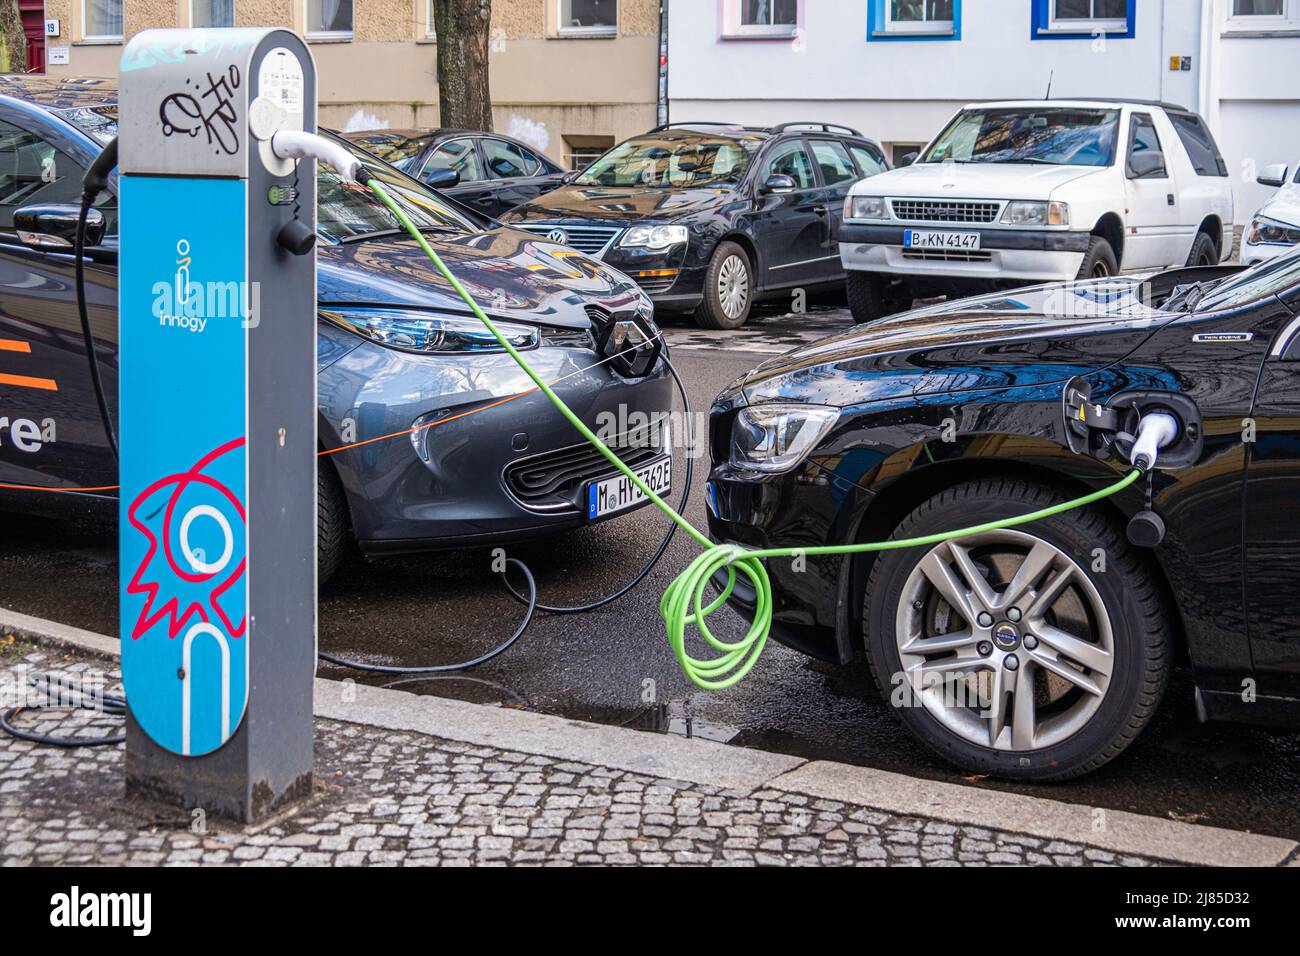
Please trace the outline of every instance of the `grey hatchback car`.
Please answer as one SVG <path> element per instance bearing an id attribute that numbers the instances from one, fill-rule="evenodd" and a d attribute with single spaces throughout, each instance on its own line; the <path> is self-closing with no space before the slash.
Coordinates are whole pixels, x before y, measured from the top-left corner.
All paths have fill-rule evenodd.
<path id="1" fill-rule="evenodd" d="M 336 569 L 350 538 L 366 553 L 426 550 L 516 540 L 599 521 L 645 503 L 616 486 L 623 480 L 565 421 L 472 315 L 415 244 L 372 196 L 322 169 L 318 178 L 318 361 L 320 537 L 322 581 Z M 116 467 L 102 434 L 81 336 L 76 330 L 71 251 L 39 241 L 42 217 L 54 228 L 80 194 L 83 171 L 116 132 L 116 90 L 111 82 L 7 77 L 0 84 L 0 344 L 15 343 L 0 350 L 0 421 L 57 424 L 57 441 L 0 441 L 0 485 L 92 490 L 55 494 L 10 488 L 0 491 L 0 510 L 116 513 Z M 597 351 L 614 326 L 634 319 L 653 344 L 657 331 L 649 298 L 623 274 L 573 249 L 486 219 L 351 146 L 531 363 L 592 429 L 617 422 L 658 420 L 672 408 L 673 384 L 665 363 L 610 361 Z M 101 205 L 106 234 L 87 253 L 87 299 L 112 410 L 116 414 L 118 252 L 115 183 Z M 667 438 L 611 433 L 602 431 L 627 462 L 666 473 Z"/>

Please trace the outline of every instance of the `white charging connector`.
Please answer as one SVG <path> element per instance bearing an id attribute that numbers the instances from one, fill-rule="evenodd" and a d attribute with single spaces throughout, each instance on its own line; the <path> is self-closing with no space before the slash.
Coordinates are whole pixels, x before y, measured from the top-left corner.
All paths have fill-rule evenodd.
<path id="1" fill-rule="evenodd" d="M 351 182 L 360 182 L 360 174 L 364 167 L 360 159 L 338 144 L 316 134 L 295 130 L 279 130 L 271 138 L 271 149 L 279 159 L 314 159 L 329 166 L 344 179 Z"/>
<path id="2" fill-rule="evenodd" d="M 1159 450 L 1167 446 L 1177 439 L 1180 429 L 1179 423 L 1173 415 L 1162 412 L 1155 412 L 1142 417 L 1137 430 L 1138 435 L 1130 456 L 1131 464 L 1145 472 L 1153 469 L 1158 459 Z"/>

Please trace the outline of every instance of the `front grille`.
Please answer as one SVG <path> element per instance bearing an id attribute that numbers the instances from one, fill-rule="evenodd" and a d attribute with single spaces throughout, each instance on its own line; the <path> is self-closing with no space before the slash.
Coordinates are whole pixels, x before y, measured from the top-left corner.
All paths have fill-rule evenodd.
<path id="1" fill-rule="evenodd" d="M 548 237 L 563 233 L 564 243 L 584 253 L 594 256 L 600 256 L 623 230 L 618 227 L 587 225 L 532 223 L 518 225 L 523 229 L 539 236 Z"/>
<path id="2" fill-rule="evenodd" d="M 917 260 L 961 262 L 990 262 L 993 256 L 987 251 L 951 250 L 933 249 L 931 250 L 905 250 L 903 254 L 904 259 Z"/>
<path id="3" fill-rule="evenodd" d="M 584 503 L 579 500 L 583 485 L 590 480 L 611 475 L 615 468 L 590 443 L 582 443 L 516 461 L 506 467 L 504 477 L 509 490 L 527 508 L 548 512 L 585 510 Z M 634 469 L 660 456 L 669 433 L 666 420 L 659 428 L 629 432 L 608 444 L 625 464 Z"/>
<path id="4" fill-rule="evenodd" d="M 895 218 L 905 221 L 959 223 L 993 223 L 1002 204 L 996 202 L 949 201 L 935 200 L 890 199 Z"/>
<path id="5" fill-rule="evenodd" d="M 652 295 L 667 292 L 675 282 L 677 277 L 675 274 L 670 276 L 642 277 L 634 277 L 640 288 L 648 294 Z"/>

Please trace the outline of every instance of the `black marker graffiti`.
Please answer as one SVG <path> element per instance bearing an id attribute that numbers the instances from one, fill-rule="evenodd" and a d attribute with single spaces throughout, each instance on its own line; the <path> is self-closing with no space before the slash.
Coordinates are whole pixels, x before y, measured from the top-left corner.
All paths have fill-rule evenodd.
<path id="1" fill-rule="evenodd" d="M 238 121 L 233 98 L 241 82 L 240 72 L 237 66 L 232 64 L 224 76 L 215 77 L 210 73 L 206 74 L 207 88 L 197 96 L 187 92 L 172 93 L 165 98 L 160 106 L 159 115 L 164 136 L 183 134 L 195 137 L 201 128 L 206 132 L 208 143 L 231 156 L 239 150 Z"/>

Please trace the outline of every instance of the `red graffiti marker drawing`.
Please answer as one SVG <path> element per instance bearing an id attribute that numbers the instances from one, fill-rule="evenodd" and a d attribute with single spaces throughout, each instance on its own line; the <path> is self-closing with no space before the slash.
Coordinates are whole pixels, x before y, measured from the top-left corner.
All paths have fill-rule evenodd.
<path id="1" fill-rule="evenodd" d="M 229 561 L 220 561 L 209 570 L 191 555 L 187 554 L 191 569 L 181 566 L 173 552 L 173 517 L 182 494 L 192 485 L 202 485 L 213 489 L 234 508 L 241 530 L 246 526 L 245 508 L 239 498 L 225 485 L 203 472 L 213 462 L 245 445 L 245 438 L 239 438 L 224 444 L 205 456 L 186 472 L 169 476 L 155 482 L 135 499 L 128 509 L 129 523 L 149 540 L 147 553 L 126 587 L 129 594 L 145 594 L 145 602 L 131 635 L 133 640 L 143 636 L 165 617 L 169 618 L 167 628 L 169 638 L 175 638 L 186 626 L 186 622 L 195 614 L 202 622 L 210 622 L 209 613 L 215 614 L 228 634 L 236 638 L 243 637 L 247 616 L 242 614 L 236 627 L 220 604 L 220 598 L 243 577 L 248 559 L 242 555 L 237 566 L 227 577 L 218 578 Z M 162 549 L 172 576 L 192 584 L 216 583 L 209 595 L 203 601 L 190 601 L 182 612 L 179 598 L 173 596 L 155 610 L 161 587 L 161 580 L 148 581 L 144 579 L 159 549 L 158 538 L 140 518 L 138 512 L 149 499 L 167 486 L 173 486 L 167 502 L 162 528 Z M 196 511 L 220 518 L 215 509 L 201 507 L 190 511 L 182 525 L 180 537 L 184 539 L 188 522 Z M 235 544 L 230 532 L 228 554 Z"/>

